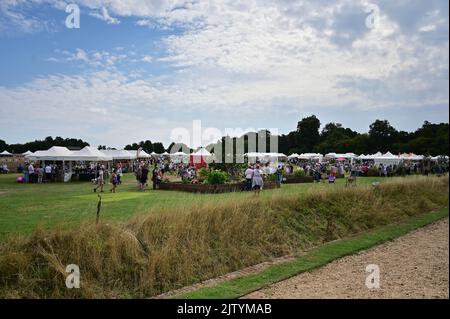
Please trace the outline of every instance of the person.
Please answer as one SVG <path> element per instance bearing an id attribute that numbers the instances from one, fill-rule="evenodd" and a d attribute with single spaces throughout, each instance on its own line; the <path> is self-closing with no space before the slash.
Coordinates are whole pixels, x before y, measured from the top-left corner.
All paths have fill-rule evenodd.
<path id="1" fill-rule="evenodd" d="M 282 171 L 282 167 L 280 163 L 277 168 L 275 173 L 276 177 L 276 180 L 277 188 L 280 188 L 281 187 L 282 177 L 283 179 Z"/>
<path id="2" fill-rule="evenodd" d="M 99 187 L 100 188 L 100 192 L 103 192 L 104 182 L 104 175 L 103 166 L 101 166 L 98 172 L 97 183 L 97 188 L 96 186 L 93 190 L 95 193 Z"/>
<path id="3" fill-rule="evenodd" d="M 49 163 L 45 167 L 45 180 L 48 182 L 50 182 L 52 178 L 52 168 Z"/>
<path id="4" fill-rule="evenodd" d="M 28 167 L 28 182 L 33 183 L 34 181 L 34 175 L 35 177 L 34 171 L 34 167 L 32 163 L 30 163 Z"/>
<path id="5" fill-rule="evenodd" d="M 258 197 L 263 186 L 263 182 L 262 173 L 259 165 L 256 165 L 256 167 L 253 171 L 252 176 L 252 188 L 255 192 L 255 195 L 258 195 Z"/>
<path id="6" fill-rule="evenodd" d="M 250 191 L 252 188 L 252 183 L 253 169 L 251 165 L 249 165 L 244 174 L 245 174 L 246 182 L 246 190 Z"/>
<path id="7" fill-rule="evenodd" d="M 143 192 L 144 191 L 147 183 L 149 170 L 146 164 L 144 164 L 141 169 L 140 184 L 140 188 Z"/>
<path id="8" fill-rule="evenodd" d="M 2 166 L 2 173 L 7 174 L 8 174 L 9 170 L 7 165 L 5 162 Z"/>
<path id="9" fill-rule="evenodd" d="M 37 182 L 40 184 L 41 184 L 43 180 L 44 172 L 43 168 L 39 165 L 37 167 L 37 178 L 38 178 Z"/>
<path id="10" fill-rule="evenodd" d="M 136 178 L 139 188 L 141 187 L 141 181 L 140 183 L 141 179 L 142 171 L 142 165 L 143 167 L 142 163 L 139 165 L 138 165 L 136 170 L 135 173 Z"/>
<path id="11" fill-rule="evenodd" d="M 120 163 L 118 164 L 117 173 L 116 171 L 117 175 L 117 183 L 119 186 L 122 182 L 121 183 L 121 178 L 123 174 L 122 173 L 122 164 Z"/>
<path id="12" fill-rule="evenodd" d="M 110 190 L 110 192 L 115 193 L 118 182 L 118 175 L 115 170 L 114 168 L 112 171 L 111 177 L 111 181 L 112 187 Z"/>
<path id="13" fill-rule="evenodd" d="M 160 171 L 159 173 L 156 163 L 152 171 L 152 177 L 151 179 L 153 183 L 153 189 L 155 190 L 157 188 L 157 184 L 158 184 L 161 177 L 160 176 Z"/>

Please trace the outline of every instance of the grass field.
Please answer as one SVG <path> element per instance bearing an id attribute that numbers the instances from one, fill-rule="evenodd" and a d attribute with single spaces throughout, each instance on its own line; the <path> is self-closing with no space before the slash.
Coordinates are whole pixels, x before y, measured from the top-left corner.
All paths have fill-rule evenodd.
<path id="1" fill-rule="evenodd" d="M 97 205 L 97 194 L 93 193 L 91 183 L 87 182 L 56 183 L 42 184 L 19 184 L 15 182 L 16 174 L 0 175 L 0 239 L 11 233 L 31 234 L 37 227 L 48 229 L 55 225 L 66 226 L 77 224 L 83 221 L 95 221 Z M 188 208 L 200 204 L 243 201 L 253 197 L 253 193 L 203 194 L 197 194 L 169 191 L 154 191 L 150 189 L 145 192 L 138 191 L 133 174 L 125 174 L 122 185 L 118 187 L 117 193 L 113 194 L 109 193 L 109 185 L 105 185 L 105 191 L 102 196 L 103 200 L 101 219 L 108 222 L 117 221 L 125 221 L 135 216 L 146 214 L 163 209 L 168 213 Z M 323 183 L 317 184 L 286 184 L 280 189 L 262 191 L 261 199 L 268 200 L 279 194 L 300 194 L 311 190 L 337 188 L 343 187 L 344 179 L 338 179 L 336 185 Z M 359 178 L 358 183 L 363 184 L 369 184 L 374 181 L 384 182 L 386 179 L 374 177 Z"/>
<path id="2" fill-rule="evenodd" d="M 358 187 L 344 189 L 342 180 L 335 185 L 323 184 L 302 184 L 285 186 L 281 189 L 264 191 L 259 199 L 248 193 L 206 195 L 158 191 L 138 192 L 130 175 L 125 178 L 125 182 L 116 194 L 105 193 L 101 224 L 95 225 L 96 197 L 89 184 L 15 185 L 10 176 L 2 176 L 1 215 L 1 227 L 6 238 L 0 241 L 0 297 L 29 298 L 110 298 L 149 297 L 281 256 L 307 251 L 331 241 L 369 232 L 380 227 L 402 223 L 411 218 L 448 206 L 448 177 L 415 177 L 384 180 L 360 178 Z M 67 289 L 65 285 L 65 267 L 69 264 L 78 264 L 82 275 L 82 289 Z M 374 188 L 369 183 L 375 180 L 382 181 L 381 185 Z M 339 256 L 340 247 L 335 252 L 329 251 L 330 256 Z M 47 227 L 31 232 L 38 224 Z"/>

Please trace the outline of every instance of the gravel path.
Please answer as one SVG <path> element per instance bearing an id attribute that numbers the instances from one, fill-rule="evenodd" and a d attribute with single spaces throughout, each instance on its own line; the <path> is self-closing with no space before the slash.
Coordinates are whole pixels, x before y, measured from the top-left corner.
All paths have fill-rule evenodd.
<path id="1" fill-rule="evenodd" d="M 301 274 L 245 296 L 244 298 L 445 298 L 449 299 L 449 222 L 446 218 L 394 240 L 359 253 L 336 260 L 322 268 Z M 369 264 L 375 264 L 379 266 L 380 274 L 380 289 L 368 289 L 365 284 L 368 274 L 365 267 Z"/>

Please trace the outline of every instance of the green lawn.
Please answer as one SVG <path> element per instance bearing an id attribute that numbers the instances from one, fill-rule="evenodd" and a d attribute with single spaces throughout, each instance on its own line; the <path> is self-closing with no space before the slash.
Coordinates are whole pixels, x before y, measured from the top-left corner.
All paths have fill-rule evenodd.
<path id="1" fill-rule="evenodd" d="M 19 184 L 15 182 L 17 174 L 0 175 L 0 238 L 4 238 L 7 234 L 14 233 L 30 234 L 37 226 L 47 228 L 57 225 L 70 225 L 85 220 L 95 221 L 97 202 L 97 195 L 92 191 L 93 185 L 88 182 L 54 183 L 48 184 Z M 138 190 L 135 182 L 134 175 L 126 174 L 123 179 L 123 184 L 119 186 L 115 194 L 108 193 L 109 185 L 105 185 L 101 218 L 108 221 L 124 221 L 135 215 L 149 213 L 153 210 L 163 208 L 169 213 L 187 206 L 216 201 L 241 201 L 254 195 L 250 193 L 206 194 L 197 194 L 169 191 L 149 190 L 142 192 Z M 261 193 L 261 200 L 270 200 L 271 196 L 280 192 L 284 194 L 303 193 L 315 189 L 334 187 L 343 187 L 345 180 L 339 179 L 335 185 L 326 183 L 314 184 L 295 184 L 283 185 L 281 189 L 267 190 Z M 357 183 L 370 183 L 376 180 L 381 182 L 385 179 L 376 177 L 377 178 L 359 178 Z"/>

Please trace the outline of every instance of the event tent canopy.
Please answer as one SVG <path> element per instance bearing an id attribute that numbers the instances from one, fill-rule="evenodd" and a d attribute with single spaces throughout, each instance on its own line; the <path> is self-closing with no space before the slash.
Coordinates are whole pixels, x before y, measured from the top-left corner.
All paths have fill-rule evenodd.
<path id="1" fill-rule="evenodd" d="M 126 150 L 102 150 L 102 154 L 103 152 L 104 154 L 112 157 L 114 161 L 115 160 L 129 160 L 136 159 L 136 154 L 134 151 L 133 153 Z"/>
<path id="2" fill-rule="evenodd" d="M 87 146 L 82 149 L 78 151 L 73 151 L 71 160 L 78 161 L 110 161 L 113 159 L 112 156 L 104 154 L 103 152 L 95 148 L 88 146 Z"/>
<path id="3" fill-rule="evenodd" d="M 299 159 L 311 159 L 316 158 L 316 159 L 318 158 L 319 159 L 323 157 L 323 155 L 318 153 L 303 153 L 298 156 Z"/>
<path id="4" fill-rule="evenodd" d="M 211 155 L 211 153 L 206 149 L 202 147 L 200 149 L 192 154 L 190 155 L 195 156 L 210 157 Z"/>
<path id="5" fill-rule="evenodd" d="M 290 159 L 295 158 L 297 158 L 299 157 L 299 154 L 296 153 L 293 153 L 287 157 Z"/>
<path id="6" fill-rule="evenodd" d="M 149 158 L 152 156 L 146 152 L 144 151 L 146 150 L 142 150 L 138 152 L 137 153 L 137 158 Z"/>
<path id="7" fill-rule="evenodd" d="M 58 146 L 54 146 L 49 149 L 45 151 L 37 151 L 30 155 L 26 156 L 28 158 L 32 160 L 44 160 L 57 161 L 72 160 L 74 157 L 74 153 L 65 147 Z"/>
<path id="8" fill-rule="evenodd" d="M 0 153 L 0 156 L 13 156 L 13 154 L 5 150 L 4 151 Z"/>
<path id="9" fill-rule="evenodd" d="M 28 151 L 25 152 L 21 154 L 23 155 L 26 156 L 28 155 L 32 155 L 34 153 L 32 152 L 28 150 Z"/>

